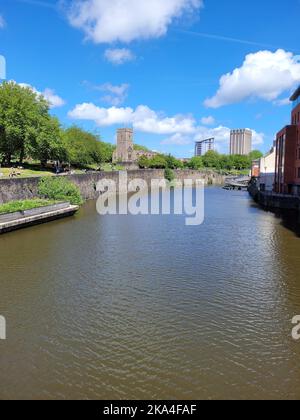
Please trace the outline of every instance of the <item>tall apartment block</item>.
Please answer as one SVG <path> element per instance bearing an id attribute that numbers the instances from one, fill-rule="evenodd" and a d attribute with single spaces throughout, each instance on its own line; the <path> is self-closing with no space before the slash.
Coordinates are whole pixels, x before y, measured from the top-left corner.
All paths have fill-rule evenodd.
<path id="1" fill-rule="evenodd" d="M 230 155 L 248 155 L 252 150 L 252 131 L 247 129 L 239 129 L 235 130 L 231 130 L 230 137 Z"/>
<path id="2" fill-rule="evenodd" d="M 290 99 L 293 104 L 291 116 L 291 124 L 283 128 L 276 136 L 276 159 L 275 182 L 275 192 L 279 193 L 300 195 L 300 86 L 295 92 Z"/>
<path id="3" fill-rule="evenodd" d="M 215 139 L 214 138 L 211 138 L 200 141 L 197 141 L 195 145 L 195 157 L 204 156 L 208 151 L 213 150 L 214 150 Z"/>

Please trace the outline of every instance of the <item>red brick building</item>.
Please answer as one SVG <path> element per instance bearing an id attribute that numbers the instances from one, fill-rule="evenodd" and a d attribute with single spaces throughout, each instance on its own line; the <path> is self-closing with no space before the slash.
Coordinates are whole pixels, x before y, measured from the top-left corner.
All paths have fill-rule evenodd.
<path id="1" fill-rule="evenodd" d="M 254 160 L 252 163 L 251 176 L 254 177 L 258 178 L 260 175 L 260 159 L 256 159 L 258 160 Z"/>
<path id="2" fill-rule="evenodd" d="M 276 160 L 275 183 L 275 192 L 289 194 L 300 195 L 300 86 L 292 96 L 291 99 L 293 106 L 291 118 L 291 125 L 286 126 L 277 134 L 276 141 Z"/>

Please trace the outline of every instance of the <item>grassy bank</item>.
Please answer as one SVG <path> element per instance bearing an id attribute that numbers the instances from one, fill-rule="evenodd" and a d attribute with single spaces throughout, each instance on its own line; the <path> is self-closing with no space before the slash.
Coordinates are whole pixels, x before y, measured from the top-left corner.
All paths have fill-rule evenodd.
<path id="1" fill-rule="evenodd" d="M 53 200 L 41 199 L 34 199 L 32 200 L 28 200 L 14 201 L 4 204 L 0 205 L 0 214 L 12 213 L 22 211 L 31 210 L 36 208 L 48 206 L 56 204 L 58 201 Z"/>
<path id="2" fill-rule="evenodd" d="M 50 176 L 54 175 L 54 173 L 48 170 L 44 170 L 41 168 L 31 167 L 33 168 L 15 169 L 14 170 L 15 174 L 18 174 L 13 177 L 14 178 L 20 178 L 35 177 L 46 176 Z M 12 172 L 11 168 L 0 168 L 0 179 L 3 178 L 9 178 Z"/>

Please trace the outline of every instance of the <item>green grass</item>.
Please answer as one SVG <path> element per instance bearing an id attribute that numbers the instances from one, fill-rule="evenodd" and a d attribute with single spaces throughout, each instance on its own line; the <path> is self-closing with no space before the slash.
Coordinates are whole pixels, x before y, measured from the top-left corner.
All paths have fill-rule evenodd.
<path id="1" fill-rule="evenodd" d="M 48 170 L 37 169 L 31 168 L 33 169 L 25 168 L 23 169 L 15 169 L 15 172 L 19 174 L 18 176 L 13 177 L 14 179 L 19 178 L 33 177 L 48 176 L 52 176 L 55 174 L 54 173 Z M 9 176 L 11 172 L 11 168 L 0 168 L 0 179 L 3 178 L 9 178 Z"/>
<path id="2" fill-rule="evenodd" d="M 11 213 L 29 210 L 41 207 L 49 206 L 57 203 L 58 202 L 53 200 L 37 199 L 31 199 L 33 200 L 28 200 L 14 201 L 4 204 L 0 205 L 0 214 Z"/>

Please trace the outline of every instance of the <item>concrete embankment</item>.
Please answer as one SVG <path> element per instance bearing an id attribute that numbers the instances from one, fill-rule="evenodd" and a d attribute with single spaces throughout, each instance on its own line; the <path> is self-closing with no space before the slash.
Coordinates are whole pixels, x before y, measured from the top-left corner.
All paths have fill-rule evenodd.
<path id="1" fill-rule="evenodd" d="M 44 223 L 66 217 L 71 216 L 75 214 L 79 208 L 79 206 L 70 205 L 70 203 L 60 203 L 51 206 L 43 207 L 26 211 L 18 212 L 4 215 L 0 215 L 0 234 L 9 232 L 31 226 Z"/>
<path id="2" fill-rule="evenodd" d="M 0 179 L 0 204 L 11 201 L 29 199 L 37 197 L 38 193 L 38 185 L 41 178 L 38 177 L 34 178 L 4 179 Z M 68 179 L 79 187 L 81 194 L 84 199 L 96 199 L 98 195 L 96 188 L 97 183 L 104 179 L 114 180 L 118 186 L 119 172 L 91 172 L 91 173 L 76 175 L 72 175 L 68 176 Z M 205 171 L 179 170 L 175 172 L 175 177 L 180 180 L 189 179 L 193 180 L 202 179 L 206 185 L 224 185 L 225 177 L 213 171 Z M 150 185 L 152 179 L 164 179 L 164 170 L 133 170 L 127 172 L 128 176 L 128 181 L 138 178 L 146 181 Z"/>

